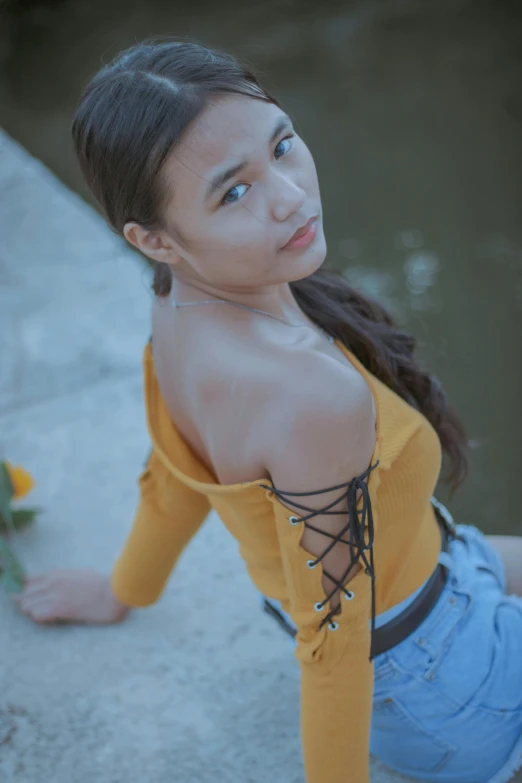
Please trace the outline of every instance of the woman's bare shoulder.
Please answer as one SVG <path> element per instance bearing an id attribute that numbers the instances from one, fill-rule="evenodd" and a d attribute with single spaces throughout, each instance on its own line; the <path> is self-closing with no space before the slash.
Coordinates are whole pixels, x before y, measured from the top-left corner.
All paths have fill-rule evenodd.
<path id="1" fill-rule="evenodd" d="M 334 484 L 343 477 L 345 481 L 364 472 L 368 465 L 375 447 L 376 437 L 372 392 L 365 380 L 353 367 L 348 368 L 319 352 L 305 357 L 297 355 L 287 360 L 284 365 L 285 372 L 277 380 L 280 402 L 265 416 L 279 444 L 274 449 L 274 442 L 265 442 L 260 457 L 273 479 L 277 477 L 282 485 L 300 491 L 310 490 Z"/>
<path id="2" fill-rule="evenodd" d="M 299 470 L 299 461 L 312 452 L 315 460 L 332 459 L 332 436 L 339 432 L 339 421 L 343 426 L 343 434 L 350 430 L 353 442 L 361 440 L 354 428 L 357 421 L 363 429 L 369 407 L 371 417 L 371 394 L 365 381 L 349 362 L 338 361 L 318 350 L 310 350 L 277 343 L 253 342 L 240 333 L 204 329 L 181 333 L 172 328 L 168 314 L 152 320 L 155 364 L 161 392 L 173 421 L 192 448 L 222 483 L 241 483 L 278 473 L 285 464 Z M 347 454 L 353 447 L 345 442 L 338 445 Z M 372 447 L 367 442 L 364 452 Z"/>
<path id="3" fill-rule="evenodd" d="M 200 388 L 201 425 L 204 439 L 213 453 L 244 454 L 245 464 L 255 465 L 258 476 L 277 475 L 288 487 L 296 473 L 309 480 L 314 471 L 320 481 L 326 464 L 337 466 L 330 470 L 331 484 L 336 482 L 338 474 L 346 476 L 351 469 L 356 474 L 365 471 L 375 446 L 375 426 L 371 391 L 360 374 L 319 351 L 299 351 L 280 346 L 272 349 L 243 350 L 225 364 L 215 365 L 207 372 Z"/>

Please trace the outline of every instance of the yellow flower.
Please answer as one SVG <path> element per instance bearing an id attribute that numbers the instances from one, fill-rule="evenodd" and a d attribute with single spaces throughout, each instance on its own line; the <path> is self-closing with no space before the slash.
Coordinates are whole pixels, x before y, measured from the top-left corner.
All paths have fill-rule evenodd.
<path id="1" fill-rule="evenodd" d="M 13 466 L 5 460 L 5 464 L 13 486 L 14 492 L 14 498 L 18 499 L 23 497 L 30 492 L 34 485 L 34 482 L 30 474 L 20 466 Z"/>

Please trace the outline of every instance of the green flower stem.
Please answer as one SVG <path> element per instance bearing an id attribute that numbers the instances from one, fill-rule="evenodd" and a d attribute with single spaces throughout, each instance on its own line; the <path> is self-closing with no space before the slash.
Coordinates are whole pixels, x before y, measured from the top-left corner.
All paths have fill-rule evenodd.
<path id="1" fill-rule="evenodd" d="M 25 575 L 24 570 L 20 562 L 2 537 L 0 537 L 0 585 L 9 592 L 20 592 L 23 588 L 25 580 Z"/>

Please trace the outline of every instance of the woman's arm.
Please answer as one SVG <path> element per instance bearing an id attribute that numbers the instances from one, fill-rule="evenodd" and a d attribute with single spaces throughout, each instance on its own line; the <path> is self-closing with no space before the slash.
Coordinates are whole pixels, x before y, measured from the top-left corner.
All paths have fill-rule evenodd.
<path id="1" fill-rule="evenodd" d="M 303 752 L 307 783 L 369 783 L 369 748 L 374 668 L 370 662 L 371 579 L 358 564 L 350 570 L 351 557 L 349 544 L 338 541 L 315 568 L 310 569 L 306 561 L 318 559 L 349 521 L 348 503 L 342 489 L 319 494 L 273 499 L 290 598 L 290 612 L 297 627 L 296 654 L 301 670 L 301 723 Z M 323 366 L 319 381 L 309 382 L 294 372 L 280 399 L 286 402 L 278 408 L 278 438 L 264 458 L 275 488 L 287 493 L 309 493 L 345 483 L 367 471 L 375 446 L 375 429 L 370 389 L 344 370 Z M 319 514 L 308 521 L 315 529 L 295 520 L 311 513 L 292 505 L 292 499 L 314 511 L 323 509 L 340 497 L 342 501 L 330 509 L 340 512 L 333 515 Z M 345 600 L 338 589 L 322 610 L 316 612 L 315 603 L 324 601 L 339 581 L 355 594 L 351 600 Z M 338 628 L 331 631 L 326 623 L 320 628 L 321 619 L 331 610 L 340 606 L 342 612 L 333 616 Z M 350 540 L 349 531 L 342 535 L 345 542 Z"/>
<path id="2" fill-rule="evenodd" d="M 188 488 L 169 472 L 153 450 L 139 479 L 140 497 L 133 524 L 127 539 L 111 574 L 105 574 L 85 569 L 54 569 L 28 577 L 21 593 L 15 595 L 14 600 L 20 610 L 34 621 L 43 624 L 59 621 L 92 624 L 108 624 L 122 621 L 133 607 L 150 605 L 158 599 L 180 554 L 202 523 L 210 510 L 209 502 L 205 497 Z"/>
<path id="3" fill-rule="evenodd" d="M 113 593 L 122 602 L 130 606 L 139 607 L 150 605 L 158 600 L 180 555 L 202 524 L 211 509 L 208 499 L 185 485 L 170 472 L 153 449 L 139 478 L 140 500 L 129 535 L 112 571 L 111 582 Z"/>

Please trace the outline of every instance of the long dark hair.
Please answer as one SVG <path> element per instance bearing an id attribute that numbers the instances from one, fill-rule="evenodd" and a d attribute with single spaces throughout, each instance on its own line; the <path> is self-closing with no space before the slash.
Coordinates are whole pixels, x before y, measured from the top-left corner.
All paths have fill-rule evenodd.
<path id="1" fill-rule="evenodd" d="M 198 116 L 214 94 L 239 94 L 279 105 L 277 101 L 262 88 L 253 72 L 231 55 L 191 41 L 145 39 L 120 54 L 93 77 L 81 95 L 72 125 L 72 137 L 82 173 L 113 231 L 122 234 L 126 222 L 134 221 L 151 230 L 163 229 L 162 216 L 170 195 L 162 177 L 161 167 L 189 124 Z M 453 493 L 467 475 L 466 440 L 462 423 L 449 405 L 441 385 L 433 375 L 421 368 L 414 358 L 415 338 L 398 329 L 390 315 L 381 304 L 351 287 L 340 273 L 322 268 L 306 278 L 289 283 L 296 300 L 309 318 L 347 346 L 369 371 L 425 416 L 438 434 L 442 450 L 450 460 L 448 475 L 443 479 Z M 152 287 L 157 297 L 169 295 L 172 279 L 168 265 L 156 262 Z"/>

